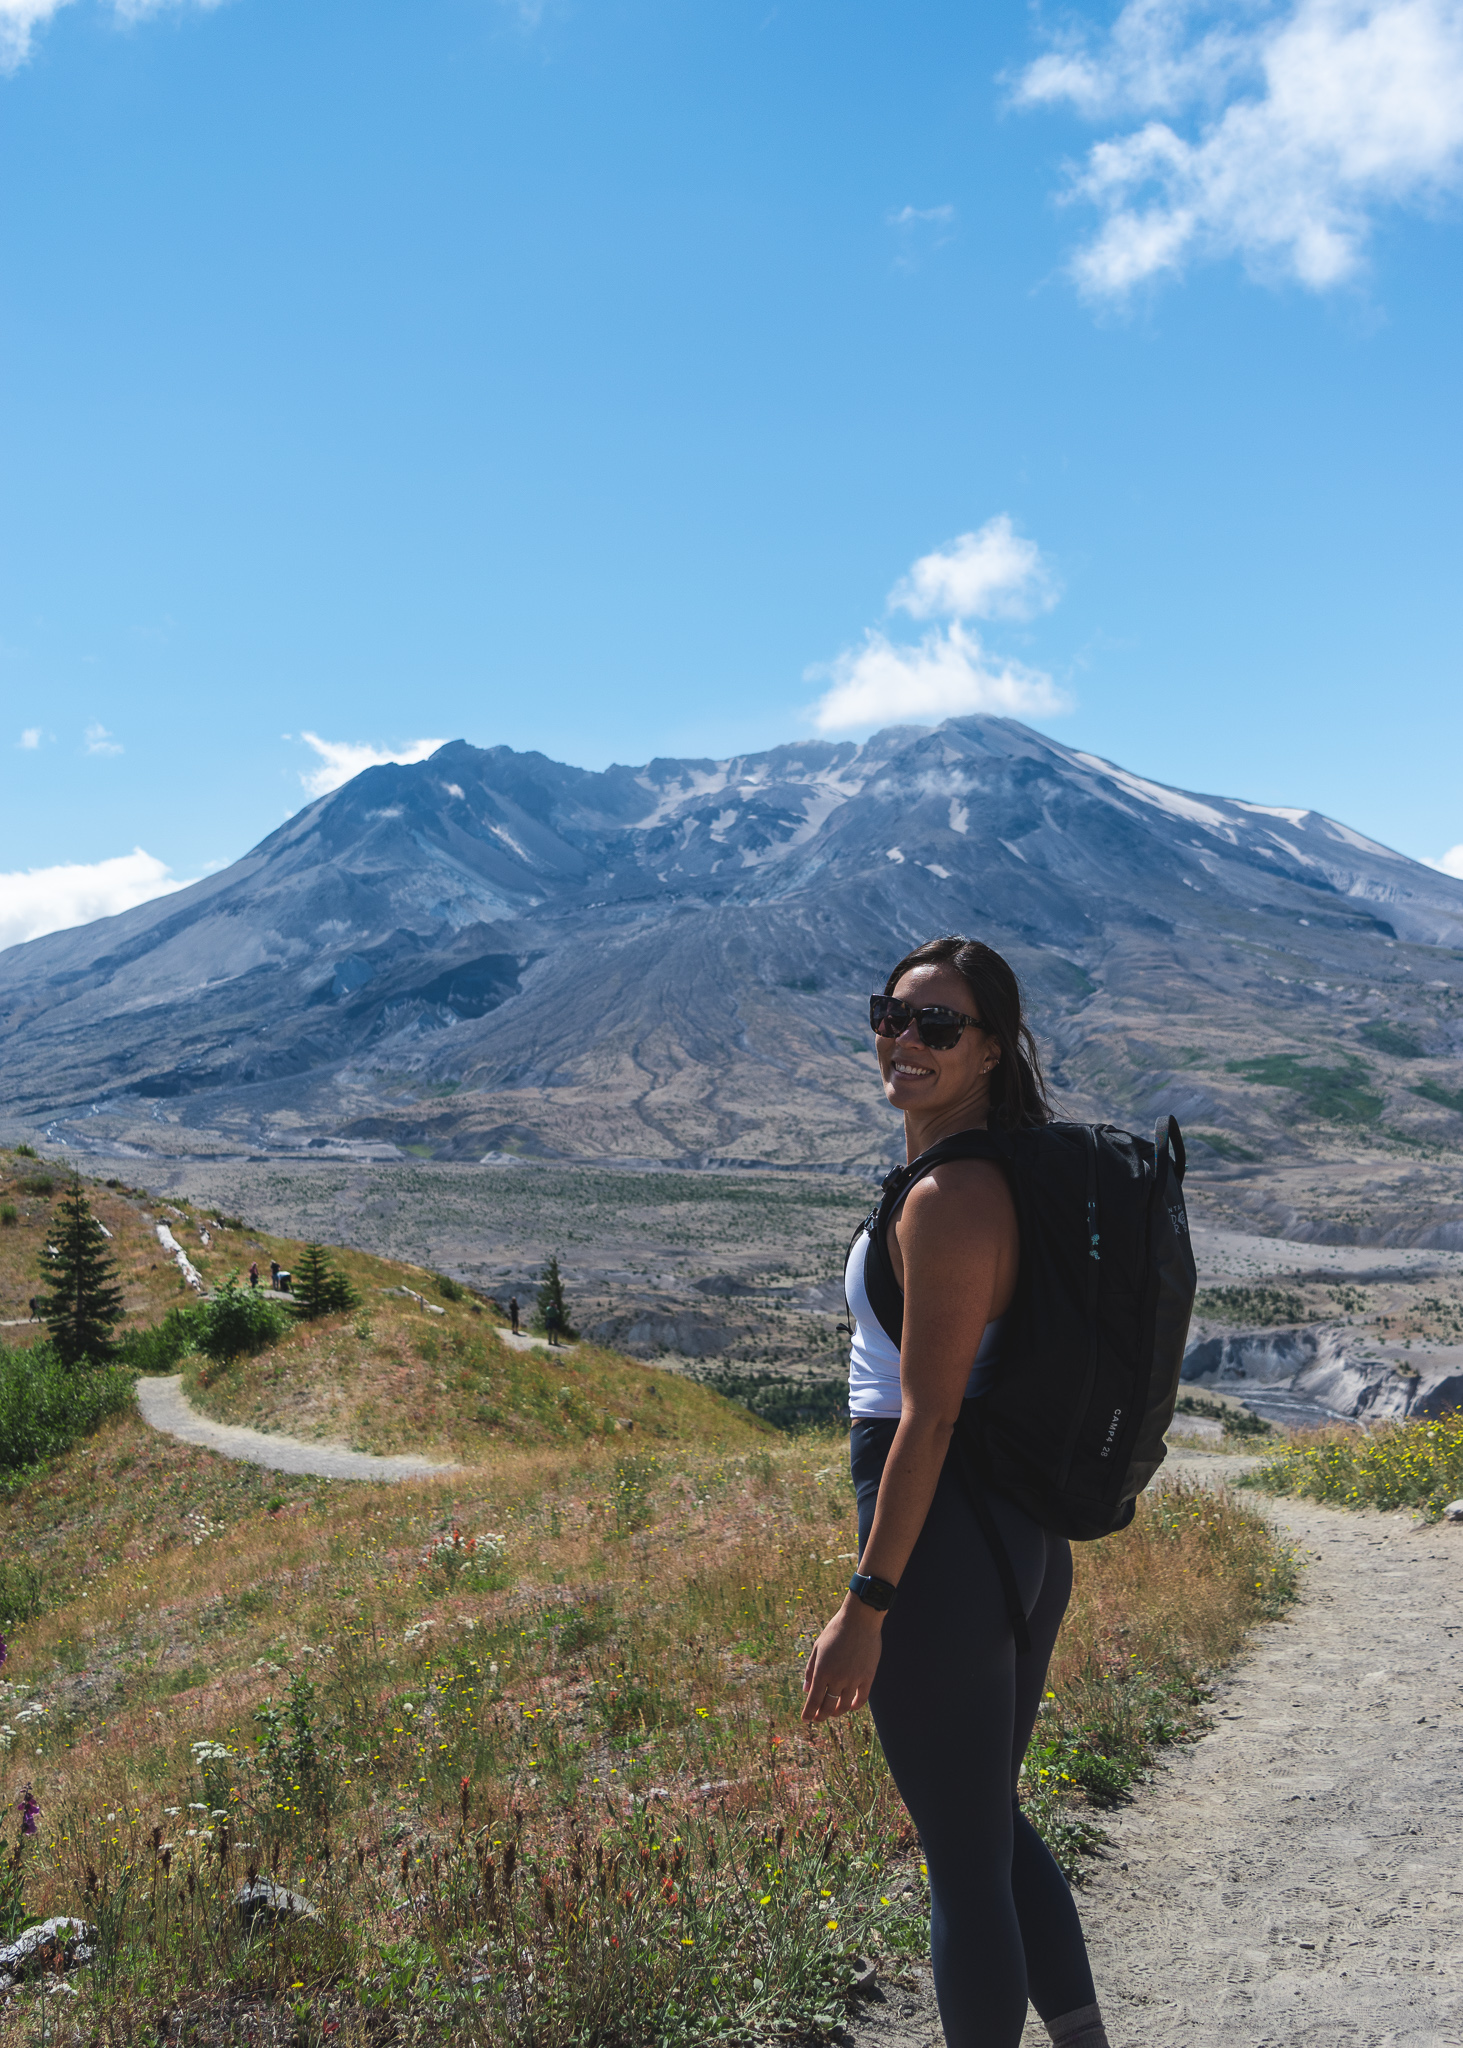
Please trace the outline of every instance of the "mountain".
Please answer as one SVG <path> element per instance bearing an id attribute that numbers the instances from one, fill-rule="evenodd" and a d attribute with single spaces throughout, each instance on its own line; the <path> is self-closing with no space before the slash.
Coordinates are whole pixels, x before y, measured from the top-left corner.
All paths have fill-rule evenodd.
<path id="1" fill-rule="evenodd" d="M 1316 813 L 1168 789 L 1004 719 L 968 718 L 929 729 L 894 726 L 861 745 L 811 742 L 723 760 L 665 760 L 589 773 L 534 754 L 451 742 L 420 765 L 375 767 L 301 812 L 225 872 L 134 911 L 0 952 L 0 1113 L 13 1125 L 100 1150 L 223 1151 L 398 1147 L 469 1160 L 493 1153 L 673 1162 L 876 1163 L 890 1155 L 894 1128 L 874 1082 L 864 999 L 911 943 L 949 929 L 977 933 L 1007 953 L 1026 983 L 1061 1098 L 1072 1112 L 1145 1119 L 1170 1108 L 1209 1139 L 1207 1157 L 1322 1158 L 1333 1139 L 1447 1148 L 1463 1137 L 1463 885 Z"/>

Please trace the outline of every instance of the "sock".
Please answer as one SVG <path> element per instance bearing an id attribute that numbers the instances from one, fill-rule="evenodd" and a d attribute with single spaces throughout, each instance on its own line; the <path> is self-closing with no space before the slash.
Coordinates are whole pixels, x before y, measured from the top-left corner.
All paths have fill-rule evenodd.
<path id="1" fill-rule="evenodd" d="M 1097 2003 L 1092 2003 L 1047 2022 L 1049 2035 L 1056 2048 L 1110 2048 Z"/>

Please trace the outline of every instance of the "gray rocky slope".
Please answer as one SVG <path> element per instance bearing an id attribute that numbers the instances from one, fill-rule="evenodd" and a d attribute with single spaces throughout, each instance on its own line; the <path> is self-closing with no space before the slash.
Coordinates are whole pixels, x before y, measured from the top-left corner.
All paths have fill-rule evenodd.
<path id="1" fill-rule="evenodd" d="M 871 1081 L 864 999 L 909 944 L 952 928 L 977 933 L 1007 952 L 1024 978 L 1068 1109 L 1143 1119 L 1173 1108 L 1244 1181 L 1246 1152 L 1282 1168 L 1386 1143 L 1445 1160 L 1463 1134 L 1463 886 L 1316 813 L 1172 791 L 1005 720 L 970 718 L 929 729 L 890 728 L 862 745 L 809 742 L 725 761 L 663 760 L 591 774 L 537 755 L 451 743 L 421 765 L 375 767 L 302 811 L 232 867 L 170 898 L 0 953 L 0 1112 L 8 1124 L 102 1150 L 236 1153 L 302 1146 L 404 1148 L 464 1160 L 495 1153 L 680 1163 L 872 1164 L 889 1156 L 894 1132 Z"/>

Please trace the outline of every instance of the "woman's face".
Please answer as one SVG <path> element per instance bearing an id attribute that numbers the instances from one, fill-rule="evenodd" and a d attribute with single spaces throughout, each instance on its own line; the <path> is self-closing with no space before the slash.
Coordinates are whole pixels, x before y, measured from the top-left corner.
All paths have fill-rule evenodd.
<path id="1" fill-rule="evenodd" d="M 979 1025 L 967 1025 L 955 1046 L 946 1052 L 924 1046 L 913 1021 L 898 1039 L 876 1036 L 875 1045 L 886 1098 L 900 1112 L 943 1113 L 964 1103 L 983 1104 L 988 1094 L 991 1071 L 1001 1056 L 998 1042 Z M 923 964 L 910 969 L 899 980 L 891 993 L 914 1008 L 939 1005 L 973 1017 L 979 1012 L 964 979 L 948 964 Z"/>

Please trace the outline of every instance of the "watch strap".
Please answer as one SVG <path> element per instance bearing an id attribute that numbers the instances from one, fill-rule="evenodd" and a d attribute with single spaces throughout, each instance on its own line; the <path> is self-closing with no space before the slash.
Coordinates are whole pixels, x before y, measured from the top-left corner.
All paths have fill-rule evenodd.
<path id="1" fill-rule="evenodd" d="M 879 1611 L 886 1611 L 892 1606 L 896 1596 L 896 1587 L 888 1581 L 872 1575 L 855 1573 L 849 1580 L 849 1591 L 863 1603 Z"/>

